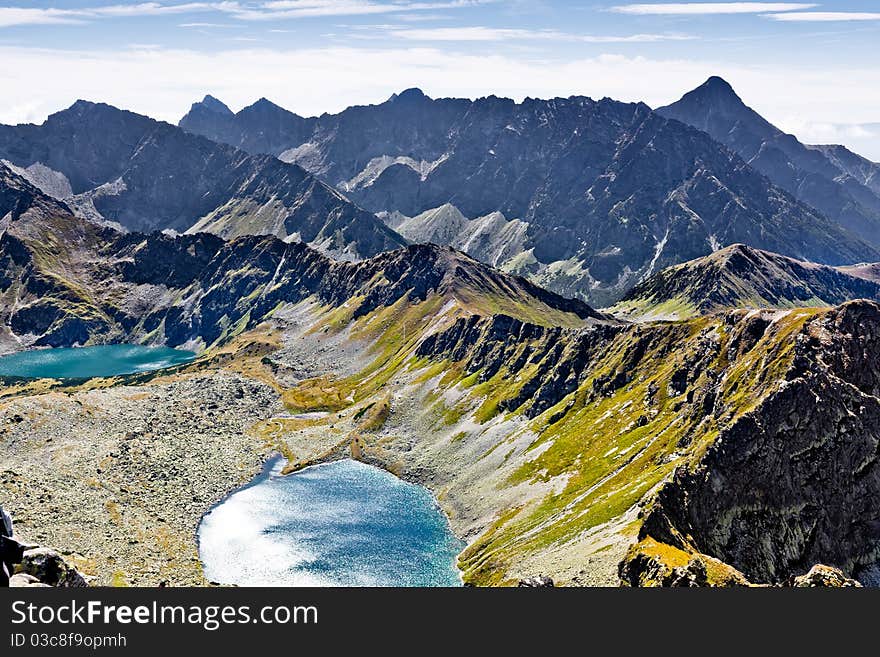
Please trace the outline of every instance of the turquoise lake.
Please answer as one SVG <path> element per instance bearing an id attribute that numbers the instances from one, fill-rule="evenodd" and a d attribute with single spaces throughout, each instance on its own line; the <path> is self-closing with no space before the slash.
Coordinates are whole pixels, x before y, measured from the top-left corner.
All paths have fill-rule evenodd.
<path id="1" fill-rule="evenodd" d="M 136 345 L 107 345 L 76 348 L 58 348 L 27 351 L 0 357 L 0 376 L 32 378 L 83 378 L 104 377 L 152 371 L 186 363 L 196 358 L 194 353 L 165 347 L 151 347 Z"/>
<path id="2" fill-rule="evenodd" d="M 229 496 L 204 517 L 199 528 L 199 549 L 206 578 L 215 582 L 245 586 L 404 586 L 409 587 L 462 586 L 455 558 L 465 545 L 451 532 L 446 518 L 427 489 L 405 482 L 384 471 L 356 461 L 346 460 L 311 467 L 289 476 L 279 476 L 285 461 L 279 457 L 268 462 L 264 472 L 248 485 Z"/>

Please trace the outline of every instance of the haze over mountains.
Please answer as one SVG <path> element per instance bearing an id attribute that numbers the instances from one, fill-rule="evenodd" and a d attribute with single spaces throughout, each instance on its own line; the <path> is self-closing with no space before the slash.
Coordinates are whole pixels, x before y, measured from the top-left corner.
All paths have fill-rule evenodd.
<path id="1" fill-rule="evenodd" d="M 484 261 L 526 276 L 551 289 L 601 305 L 615 301 L 640 280 L 666 266 L 709 254 L 717 248 L 739 242 L 803 259 L 836 264 L 877 260 L 880 231 L 869 213 L 863 216 L 857 207 L 830 217 L 785 192 L 705 133 L 662 117 L 644 105 L 583 98 L 514 101 L 493 97 L 476 100 L 430 98 L 412 88 L 377 106 L 353 107 L 335 115 L 302 118 L 263 99 L 235 114 L 213 97 L 195 105 L 179 124 L 185 129 L 256 152 L 267 152 L 297 163 L 380 217 L 407 239 L 451 244 Z M 875 179 L 870 167 L 845 155 L 848 169 L 861 174 L 866 186 Z"/>

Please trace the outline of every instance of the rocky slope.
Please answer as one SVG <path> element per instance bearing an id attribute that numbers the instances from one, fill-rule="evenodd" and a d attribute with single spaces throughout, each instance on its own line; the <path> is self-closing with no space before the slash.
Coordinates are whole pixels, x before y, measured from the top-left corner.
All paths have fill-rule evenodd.
<path id="1" fill-rule="evenodd" d="M 195 536 L 200 517 L 229 490 L 249 481 L 273 447 L 248 431 L 255 422 L 283 410 L 277 392 L 267 385 L 228 371 L 210 372 L 146 383 L 103 387 L 92 384 L 84 390 L 69 389 L 20 395 L 0 402 L 0 423 L 5 428 L 0 437 L 0 498 L 15 520 L 16 530 L 30 541 L 55 547 L 96 586 L 156 586 L 165 580 L 172 585 L 206 586 L 199 561 Z"/>
<path id="2" fill-rule="evenodd" d="M 699 456 L 680 466 L 646 507 L 639 537 L 644 541 L 652 539 L 678 550 L 709 554 L 728 563 L 756 582 L 779 582 L 819 561 L 832 564 L 864 583 L 876 585 L 880 579 L 880 541 L 877 534 L 876 512 L 880 481 L 877 454 L 880 408 L 876 356 L 880 322 L 880 305 L 858 301 L 811 317 L 798 330 L 797 339 L 781 353 L 777 381 L 770 381 L 764 396 L 734 415 Z M 720 387 L 738 395 L 727 382 Z"/>
<path id="3" fill-rule="evenodd" d="M 0 126 L 0 157 L 31 173 L 32 182 L 53 181 L 45 190 L 57 193 L 66 185 L 72 191 L 67 203 L 84 217 L 115 223 L 131 230 L 142 231 L 171 229 L 181 232 L 191 229 L 213 232 L 226 238 L 246 234 L 271 234 L 281 238 L 309 243 L 320 249 L 346 259 L 367 257 L 404 245 L 404 240 L 377 219 L 295 165 L 283 163 L 270 156 L 250 156 L 244 152 L 191 134 L 173 126 L 106 105 L 79 101 L 68 109 L 50 116 L 43 125 Z"/>
<path id="4" fill-rule="evenodd" d="M 727 82 L 717 77 L 712 77 L 700 87 L 688 93 L 675 103 L 657 110 L 661 115 L 678 120 L 704 131 L 737 153 L 747 162 L 777 185 L 876 247 L 880 245 L 880 167 L 840 146 L 807 146 L 775 127 L 744 103 Z"/>
<path id="5" fill-rule="evenodd" d="M 870 299 L 880 301 L 880 281 L 870 275 L 878 266 L 870 265 L 836 268 L 804 262 L 741 245 L 733 245 L 704 258 L 668 268 L 639 284 L 610 310 L 619 316 L 642 321 L 654 319 L 674 320 L 724 309 L 747 308 L 751 309 L 832 306 L 856 299 Z"/>
<path id="6" fill-rule="evenodd" d="M 880 259 L 877 249 L 836 223 L 794 200 L 704 133 L 652 112 L 647 106 L 578 97 L 517 102 L 492 96 L 477 100 L 429 98 L 412 88 L 380 105 L 350 108 L 342 113 L 306 120 L 274 108 L 264 130 L 250 109 L 232 117 L 197 107 L 181 123 L 192 130 L 257 151 L 266 150 L 301 165 L 373 212 L 380 212 L 411 236 L 468 246 L 468 253 L 528 278 L 555 291 L 601 305 L 614 302 L 642 278 L 667 266 L 712 253 L 713 248 L 739 242 L 809 260 L 838 264 Z M 468 221 L 466 233 L 484 236 L 472 241 L 457 239 L 453 228 L 437 219 L 451 216 L 448 205 Z M 480 230 L 486 216 L 495 216 L 491 236 Z M 264 141 L 270 131 L 278 140 Z"/>
<path id="7" fill-rule="evenodd" d="M 489 396 L 473 417 L 500 432 L 499 419 L 522 414 L 533 432 L 530 446 L 522 449 L 512 435 L 498 443 L 505 456 L 506 485 L 547 486 L 551 489 L 532 503 L 508 507 L 462 556 L 467 578 L 484 583 L 504 581 L 528 563 L 592 562 L 630 536 L 636 544 L 622 561 L 623 580 L 645 584 L 664 582 L 644 578 L 645 564 L 658 561 L 673 569 L 698 558 L 708 572 L 704 584 L 782 583 L 820 563 L 828 563 L 869 584 L 876 581 L 879 542 L 874 511 L 880 492 L 880 470 L 876 460 L 878 403 L 873 359 L 880 330 L 880 305 L 855 301 L 835 309 L 753 313 L 739 312 L 683 324 L 639 327 L 602 327 L 563 334 L 519 325 L 499 331 L 495 320 L 457 327 L 422 344 L 422 351 L 462 363 L 463 372 L 475 372 Z M 469 435 L 461 439 L 463 446 L 476 439 Z"/>
<path id="8" fill-rule="evenodd" d="M 540 322 L 576 323 L 602 317 L 581 302 L 574 302 L 545 291 L 524 280 L 499 273 L 449 249 L 427 245 L 393 251 L 359 264 L 333 261 L 301 243 L 287 243 L 271 236 L 246 236 L 228 242 L 207 233 L 175 237 L 160 234 L 118 233 L 77 217 L 6 168 L 0 170 L 8 184 L 0 184 L 2 207 L 9 208 L 0 242 L 0 295 L 5 301 L 1 315 L 7 347 L 27 344 L 59 346 L 116 341 L 130 341 L 206 347 L 258 324 L 281 304 L 294 303 L 313 297 L 330 306 L 348 304 L 355 318 L 407 298 L 414 303 L 433 295 L 456 300 L 462 308 L 501 311 Z"/>

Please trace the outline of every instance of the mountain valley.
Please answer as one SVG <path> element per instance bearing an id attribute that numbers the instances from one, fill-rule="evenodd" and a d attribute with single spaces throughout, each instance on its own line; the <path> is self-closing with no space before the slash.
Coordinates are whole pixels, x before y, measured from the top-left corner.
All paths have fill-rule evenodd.
<path id="1" fill-rule="evenodd" d="M 272 237 L 122 232 L 80 216 L 7 167 L 0 167 L 0 284 L 4 349 L 126 342 L 183 346 L 199 352 L 195 361 L 165 371 L 87 380 L 8 380 L 0 393 L 3 461 L 0 490 L 24 532 L 70 551 L 81 571 L 98 584 L 204 584 L 195 551 L 195 526 L 213 502 L 254 475 L 268 453 L 282 453 L 289 473 L 328 460 L 353 456 L 431 489 L 467 547 L 458 559 L 466 584 L 505 585 L 544 575 L 561 585 L 711 585 L 782 584 L 822 563 L 869 584 L 877 581 L 880 539 L 872 511 L 880 501 L 878 371 L 880 304 L 862 298 L 875 295 L 871 266 L 856 267 L 857 275 L 736 246 L 678 268 L 640 297 L 662 306 L 661 293 L 695 306 L 677 321 L 632 323 L 485 265 L 449 247 L 416 244 L 355 263 L 334 261 L 305 245 Z M 765 308 L 731 310 L 756 290 Z M 752 286 L 728 294 L 731 271 Z M 833 307 L 792 308 L 816 298 Z"/>

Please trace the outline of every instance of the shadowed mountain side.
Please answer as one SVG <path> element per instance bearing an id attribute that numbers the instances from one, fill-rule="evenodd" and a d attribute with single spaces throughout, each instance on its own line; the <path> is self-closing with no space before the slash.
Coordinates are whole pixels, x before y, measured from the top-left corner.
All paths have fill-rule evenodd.
<path id="1" fill-rule="evenodd" d="M 781 131 L 745 104 L 725 80 L 713 76 L 700 87 L 688 93 L 675 103 L 657 110 L 660 114 L 703 130 L 738 154 L 747 162 L 777 185 L 876 247 L 880 246 L 880 166 L 865 159 L 840 146 L 807 146 L 798 141 L 796 137 Z"/>
<path id="2" fill-rule="evenodd" d="M 506 313 L 524 320 L 575 325 L 605 318 L 582 302 L 569 300 L 539 288 L 525 280 L 503 274 L 447 248 L 424 244 L 390 252 L 360 263 L 337 262 L 300 243 L 287 243 L 271 236 L 247 236 L 228 241 L 206 233 L 176 237 L 160 234 L 121 234 L 72 215 L 63 207 L 5 168 L 0 192 L 4 205 L 15 209 L 0 239 L 0 261 L 7 349 L 15 343 L 58 346 L 126 340 L 173 345 L 194 344 L 209 345 L 255 325 L 283 304 L 294 304 L 312 297 L 326 306 L 347 308 L 355 318 L 402 301 L 417 304 L 433 296 L 452 301 L 461 312 Z"/>
<path id="3" fill-rule="evenodd" d="M 47 171 L 56 174 L 51 192 L 67 185 L 73 195 L 65 201 L 79 214 L 99 222 L 110 221 L 134 231 L 171 230 L 183 232 L 197 224 L 199 229 L 230 238 L 242 234 L 271 234 L 281 238 L 305 242 L 344 259 L 357 259 L 402 246 L 406 241 L 371 215 L 296 165 L 283 163 L 270 156 L 251 156 L 242 151 L 183 131 L 179 128 L 106 105 L 79 101 L 68 109 L 50 116 L 42 125 L 0 126 L 0 157 L 21 168 L 41 167 L 44 180 Z"/>

